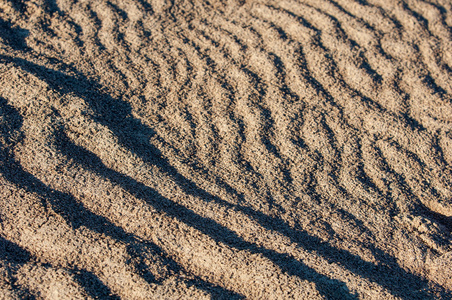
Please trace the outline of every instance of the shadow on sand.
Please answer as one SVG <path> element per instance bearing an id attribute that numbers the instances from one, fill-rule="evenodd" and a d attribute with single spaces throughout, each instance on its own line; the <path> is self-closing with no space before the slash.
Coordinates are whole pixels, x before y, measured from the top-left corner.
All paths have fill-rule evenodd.
<path id="1" fill-rule="evenodd" d="M 384 287 L 395 296 L 408 299 L 428 299 L 433 297 L 428 291 L 428 282 L 422 278 L 407 272 L 399 266 L 393 258 L 382 252 L 374 251 L 385 264 L 372 264 L 345 250 L 339 249 L 302 230 L 295 230 L 283 220 L 268 216 L 249 207 L 233 205 L 209 193 L 181 174 L 174 168 L 155 146 L 142 139 L 143 135 L 149 137 L 156 135 L 154 131 L 133 117 L 128 103 L 101 92 L 100 86 L 80 74 L 73 76 L 22 59 L 0 55 L 0 62 L 12 63 L 49 84 L 51 88 L 63 94 L 75 94 L 86 102 L 94 113 L 94 120 L 110 129 L 118 139 L 119 143 L 138 156 L 145 162 L 156 166 L 165 174 L 171 177 L 186 193 L 207 201 L 213 201 L 230 208 L 241 211 L 267 229 L 278 232 L 290 238 L 292 242 L 307 250 L 316 252 L 329 262 L 339 264 L 352 272 Z M 211 220 L 198 215 L 189 209 L 164 197 L 154 190 L 132 178 L 109 168 L 94 154 L 72 142 L 63 131 L 58 131 L 57 143 L 60 151 L 84 167 L 106 178 L 129 192 L 136 197 L 145 201 L 156 209 L 171 216 L 209 236 L 214 240 L 225 244 L 236 249 L 262 254 L 287 273 L 315 283 L 318 291 L 328 299 L 353 299 L 358 298 L 349 291 L 344 283 L 321 274 L 287 254 L 282 254 L 272 250 L 260 247 L 243 239 L 233 231 Z M 34 191 L 38 190 L 45 199 L 74 227 L 91 223 L 92 229 L 109 234 L 117 239 L 127 242 L 131 237 L 121 228 L 110 223 L 103 217 L 95 215 L 88 211 L 71 196 L 57 191 L 53 191 L 31 175 L 23 171 L 18 164 L 13 162 L 16 171 L 9 176 L 8 180 L 18 183 Z M 59 63 L 60 66 L 74 73 L 74 70 Z"/>

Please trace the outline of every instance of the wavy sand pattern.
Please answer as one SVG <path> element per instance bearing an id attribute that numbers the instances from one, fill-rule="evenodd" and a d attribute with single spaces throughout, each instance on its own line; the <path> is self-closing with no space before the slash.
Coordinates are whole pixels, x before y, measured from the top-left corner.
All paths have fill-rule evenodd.
<path id="1" fill-rule="evenodd" d="M 108 299 L 202 299 L 447 299 L 452 296 L 452 4 L 450 0 L 291 0 L 276 1 L 230 0 L 32 0 L 28 1 L 0 0 L 0 299 Z"/>

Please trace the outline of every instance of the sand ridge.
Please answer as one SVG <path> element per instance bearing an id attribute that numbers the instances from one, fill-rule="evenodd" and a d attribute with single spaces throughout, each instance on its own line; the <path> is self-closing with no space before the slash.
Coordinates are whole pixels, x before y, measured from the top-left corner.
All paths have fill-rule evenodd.
<path id="1" fill-rule="evenodd" d="M 33 298 L 218 299 L 448 299 L 452 292 L 452 168 L 452 2 L 445 0 L 289 0 L 277 1 L 119 0 L 99 1 L 49 0 L 0 1 L 0 299 Z"/>

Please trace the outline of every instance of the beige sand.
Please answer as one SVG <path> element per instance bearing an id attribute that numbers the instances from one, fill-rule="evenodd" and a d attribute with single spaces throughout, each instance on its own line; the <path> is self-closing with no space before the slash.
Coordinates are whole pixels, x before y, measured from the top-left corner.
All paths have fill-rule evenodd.
<path id="1" fill-rule="evenodd" d="M 199 0 L 0 0 L 0 299 L 109 299 L 205 299 L 448 299 L 452 293 L 452 0 L 285 0 L 281 1 Z"/>

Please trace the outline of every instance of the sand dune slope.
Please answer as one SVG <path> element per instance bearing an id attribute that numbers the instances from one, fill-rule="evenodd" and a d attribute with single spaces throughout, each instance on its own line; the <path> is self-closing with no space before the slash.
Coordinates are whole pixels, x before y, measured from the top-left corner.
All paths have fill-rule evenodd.
<path id="1" fill-rule="evenodd" d="M 452 295 L 452 4 L 450 0 L 220 0 L 34 0 L 26 1 L 0 0 L 0 299 L 204 299 L 449 299 Z"/>

